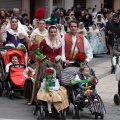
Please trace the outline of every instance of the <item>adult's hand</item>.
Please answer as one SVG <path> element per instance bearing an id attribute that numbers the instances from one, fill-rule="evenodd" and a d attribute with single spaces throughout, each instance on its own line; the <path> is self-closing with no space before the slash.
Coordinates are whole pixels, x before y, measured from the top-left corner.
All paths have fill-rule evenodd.
<path id="1" fill-rule="evenodd" d="M 20 36 L 26 38 L 27 36 L 27 35 L 23 33 L 19 33 Z"/>
<path id="2" fill-rule="evenodd" d="M 60 54 L 59 56 L 58 54 L 55 58 L 55 61 L 59 61 L 61 58 Z"/>
<path id="3" fill-rule="evenodd" d="M 69 64 L 70 61 L 68 60 L 63 61 L 67 64 Z"/>

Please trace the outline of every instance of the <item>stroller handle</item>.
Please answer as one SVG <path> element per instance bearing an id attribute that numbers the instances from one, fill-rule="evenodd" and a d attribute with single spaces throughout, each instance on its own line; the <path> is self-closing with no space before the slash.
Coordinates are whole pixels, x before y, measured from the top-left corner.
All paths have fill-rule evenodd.
<path id="1" fill-rule="evenodd" d="M 14 49 L 14 47 L 8 46 L 2 46 L 4 47 L 0 47 L 0 51 L 5 50 Z"/>
<path id="2" fill-rule="evenodd" d="M 21 67 L 26 68 L 26 65 L 22 64 L 12 64 L 14 65 L 10 65 L 9 69 L 11 69 L 11 67 L 14 67 L 19 66 L 19 69 Z"/>

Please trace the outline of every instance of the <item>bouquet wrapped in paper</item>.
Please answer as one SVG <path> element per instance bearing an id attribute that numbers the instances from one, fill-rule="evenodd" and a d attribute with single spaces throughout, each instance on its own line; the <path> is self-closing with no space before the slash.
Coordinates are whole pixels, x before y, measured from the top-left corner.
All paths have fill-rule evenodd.
<path id="1" fill-rule="evenodd" d="M 48 62 L 48 61 L 47 57 L 42 54 L 39 49 L 38 44 L 34 44 L 30 46 L 29 50 L 32 52 L 34 53 L 32 54 L 34 54 L 40 58 L 40 61 L 47 62 Z"/>

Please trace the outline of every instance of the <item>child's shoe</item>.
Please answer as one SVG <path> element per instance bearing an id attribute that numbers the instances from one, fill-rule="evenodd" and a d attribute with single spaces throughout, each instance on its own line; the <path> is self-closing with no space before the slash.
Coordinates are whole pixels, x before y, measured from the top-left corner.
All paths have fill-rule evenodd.
<path id="1" fill-rule="evenodd" d="M 85 99 L 85 103 L 88 103 L 88 99 Z"/>
<path id="2" fill-rule="evenodd" d="M 94 102 L 98 102 L 98 99 L 94 99 Z"/>
<path id="3" fill-rule="evenodd" d="M 30 100 L 27 100 L 27 104 L 30 105 L 31 105 L 31 104 Z"/>
<path id="4" fill-rule="evenodd" d="M 47 112 L 51 114 L 52 112 L 53 111 L 49 111 Z"/>

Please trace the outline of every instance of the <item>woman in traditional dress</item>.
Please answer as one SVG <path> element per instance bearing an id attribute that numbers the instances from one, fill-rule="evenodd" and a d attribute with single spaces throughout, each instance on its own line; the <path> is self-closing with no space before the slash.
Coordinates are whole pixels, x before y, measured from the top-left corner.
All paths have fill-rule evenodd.
<path id="1" fill-rule="evenodd" d="M 40 20 L 39 20 L 38 24 L 38 28 L 37 28 L 34 30 L 33 31 L 31 35 L 30 36 L 31 39 L 33 43 L 41 44 L 40 43 L 41 41 L 46 38 L 48 31 L 46 29 L 46 22 L 42 19 Z"/>
<path id="2" fill-rule="evenodd" d="M 56 26 L 50 26 L 48 29 L 48 34 L 46 38 L 41 41 L 39 46 L 41 54 L 42 52 L 44 56 L 45 55 L 51 62 L 53 62 L 59 63 L 59 61 L 61 58 L 62 49 L 61 44 L 61 37 L 58 31 Z M 39 64 L 36 70 L 36 74 L 35 83 L 33 90 L 32 101 L 35 101 L 37 88 L 38 84 L 39 75 L 40 71 L 40 64 Z"/>
<path id="3" fill-rule="evenodd" d="M 98 25 L 97 26 L 99 30 L 102 37 L 102 39 L 101 39 L 103 44 L 105 48 L 106 49 L 107 49 L 106 46 L 105 33 L 105 29 L 106 23 L 103 17 L 102 18 L 102 14 L 98 14 L 96 19 L 94 23 Z"/>
<path id="4" fill-rule="evenodd" d="M 51 62 L 55 62 L 60 60 L 61 58 L 62 48 L 61 44 L 62 46 L 61 41 L 61 37 L 56 26 L 52 25 L 54 26 L 50 26 L 48 30 L 48 37 L 47 35 L 46 39 L 42 40 L 42 41 L 39 46 L 40 50 Z"/>
<path id="5" fill-rule="evenodd" d="M 3 33 L 2 38 L 3 36 L 3 42 L 6 43 L 13 43 L 16 48 L 20 42 L 21 43 L 25 45 L 26 47 L 31 44 L 30 39 L 29 41 L 28 35 L 24 28 L 19 21 L 18 18 L 14 17 L 13 16 L 7 25 L 5 29 L 6 31 L 7 32 Z"/>
<path id="6" fill-rule="evenodd" d="M 96 54 L 106 53 L 106 50 L 103 44 L 101 39 L 101 35 L 99 31 L 99 29 L 98 29 L 96 24 L 93 24 L 91 30 L 89 31 L 90 37 L 91 35 L 90 43 L 93 50 L 93 54 L 95 55 Z"/>

